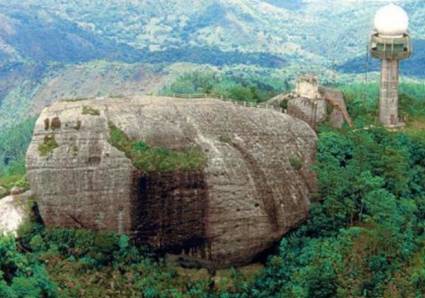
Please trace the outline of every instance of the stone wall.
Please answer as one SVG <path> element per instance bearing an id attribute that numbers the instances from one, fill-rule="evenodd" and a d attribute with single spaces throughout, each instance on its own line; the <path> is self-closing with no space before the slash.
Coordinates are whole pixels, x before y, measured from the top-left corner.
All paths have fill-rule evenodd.
<path id="1" fill-rule="evenodd" d="M 292 116 L 307 122 L 314 130 L 319 124 L 329 120 L 330 124 L 336 128 L 341 128 L 346 123 L 352 128 L 352 121 L 347 109 L 342 92 L 338 90 L 324 87 L 319 85 L 317 79 L 312 76 L 305 76 L 298 79 L 294 92 L 286 94 L 281 94 L 267 101 L 263 106 L 271 106 L 274 108 L 279 108 L 283 106 L 287 106 L 287 113 Z"/>
<path id="2" fill-rule="evenodd" d="M 302 76 L 297 80 L 296 85 L 295 91 L 298 96 L 301 97 L 305 98 L 316 99 L 320 97 L 319 90 L 319 84 L 317 80 L 314 76 Z"/>
<path id="3" fill-rule="evenodd" d="M 308 98 L 302 97 L 296 97 L 288 102 L 288 114 L 292 116 L 302 120 L 308 123 L 311 127 L 316 128 L 317 123 L 323 122 L 327 119 L 328 115 L 327 106 L 327 101 L 318 99 L 316 100 L 312 100 Z"/>

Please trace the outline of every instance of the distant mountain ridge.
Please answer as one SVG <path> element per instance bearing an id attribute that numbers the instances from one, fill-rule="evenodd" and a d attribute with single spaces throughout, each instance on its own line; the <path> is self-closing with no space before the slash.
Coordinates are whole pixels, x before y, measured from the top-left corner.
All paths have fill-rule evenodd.
<path id="1" fill-rule="evenodd" d="M 425 65 L 425 40 L 414 40 L 412 44 L 413 44 L 413 53 L 411 58 L 406 60 L 401 61 L 401 73 L 408 76 L 411 76 L 423 79 L 425 78 L 425 71 L 423 66 Z M 365 56 L 356 57 L 338 66 L 337 69 L 339 72 L 346 73 L 352 73 L 350 74 L 361 73 L 367 71 L 371 72 L 380 70 L 380 61 L 369 56 L 363 55 Z"/>
<path id="2" fill-rule="evenodd" d="M 71 0 L 67 1 L 47 0 L 0 0 L 0 113 L 23 116 L 28 114 L 38 94 L 50 94 L 40 102 L 49 102 L 64 96 L 84 96 L 77 89 L 85 84 L 81 80 L 91 78 L 95 83 L 87 92 L 92 95 L 118 91 L 123 88 L 123 93 L 138 89 L 142 92 L 152 92 L 168 83 L 164 69 L 181 62 L 197 65 L 211 65 L 218 68 L 231 67 L 238 68 L 251 67 L 265 72 L 282 71 L 282 80 L 290 78 L 296 73 L 310 72 L 317 73 L 324 77 L 350 76 L 366 71 L 365 61 L 368 37 L 372 27 L 373 13 L 386 2 L 375 0 L 368 1 L 360 0 L 197 0 Z M 405 64 L 404 73 L 417 78 L 424 77 L 422 69 L 417 65 L 422 65 L 425 30 L 423 23 L 425 12 L 425 2 L 414 0 L 395 1 L 405 7 L 411 17 L 411 30 L 415 43 L 415 55 Z M 136 69 L 143 66 L 147 73 L 143 81 L 136 80 L 129 83 L 130 87 L 124 84 L 129 73 L 137 73 Z M 64 90 L 58 93 L 57 82 L 75 82 L 64 86 Z M 371 63 L 369 70 L 376 70 L 376 61 Z M 153 85 L 146 80 L 152 75 L 155 79 Z M 9 121 L 0 119 L 0 127 Z M 113 81 L 107 87 L 106 79 Z M 137 89 L 134 84 L 142 84 Z"/>
<path id="3" fill-rule="evenodd" d="M 176 0 L 108 1 L 76 0 L 72 1 L 36 0 L 10 1 L 0 0 L 0 51 L 0 57 L 20 56 L 24 58 L 61 60 L 70 63 L 103 58 L 128 62 L 136 60 L 150 62 L 140 57 L 139 50 L 145 55 L 163 51 L 170 53 L 177 49 L 212 49 L 226 52 L 243 53 L 261 53 L 274 55 L 296 64 L 311 63 L 330 68 L 334 64 L 342 64 L 364 54 L 369 33 L 371 29 L 374 11 L 385 2 L 376 0 L 367 1 L 355 0 L 296 0 L 292 1 L 280 0 L 204 0 L 190 1 Z M 425 3 L 415 0 L 402 0 L 397 2 L 404 6 L 411 16 L 411 34 L 417 39 L 425 39 L 425 32 L 422 21 L 425 15 Z M 199 59 L 195 59 L 191 62 L 199 63 Z"/>

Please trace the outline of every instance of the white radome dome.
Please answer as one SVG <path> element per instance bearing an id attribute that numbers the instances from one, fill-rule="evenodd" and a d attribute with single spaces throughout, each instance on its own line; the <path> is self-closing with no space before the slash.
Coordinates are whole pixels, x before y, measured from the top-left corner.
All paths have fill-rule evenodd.
<path id="1" fill-rule="evenodd" d="M 402 35 L 408 32 L 409 18 L 405 10 L 399 6 L 392 4 L 383 7 L 378 10 L 375 16 L 375 30 L 380 34 L 390 36 L 397 36 Z"/>

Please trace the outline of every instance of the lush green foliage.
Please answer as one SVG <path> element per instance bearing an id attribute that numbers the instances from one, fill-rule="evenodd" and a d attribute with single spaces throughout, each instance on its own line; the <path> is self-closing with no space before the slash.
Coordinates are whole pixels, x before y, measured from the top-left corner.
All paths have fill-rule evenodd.
<path id="1" fill-rule="evenodd" d="M 24 165 L 23 160 L 32 135 L 35 119 L 31 118 L 11 128 L 2 130 L 0 132 L 0 176 L 8 173 L 9 172 L 13 172 L 13 169 L 18 168 L 24 169 Z"/>
<path id="2" fill-rule="evenodd" d="M 309 221 L 283 240 L 280 246 L 280 255 L 272 258 L 262 278 L 258 279 L 251 291 L 259 297 L 422 297 L 425 293 L 425 273 L 423 265 L 425 260 L 424 242 L 425 212 L 424 206 L 425 190 L 425 171 L 424 166 L 425 142 L 423 138 L 411 137 L 402 133 L 389 133 L 382 129 L 343 132 L 323 131 L 320 135 L 317 169 L 320 188 L 320 192 L 323 202 L 313 204 Z"/>
<path id="3" fill-rule="evenodd" d="M 0 131 L 0 185 L 9 189 L 16 185 L 18 186 L 27 187 L 25 179 L 25 164 L 24 159 L 27 148 L 31 139 L 35 120 L 31 118 L 14 127 Z"/>
<path id="4" fill-rule="evenodd" d="M 283 239 L 276 254 L 270 257 L 264 269 L 252 280 L 234 269 L 223 285 L 217 277 L 199 274 L 196 270 L 188 274 L 164 262 L 147 249 L 134 246 L 127 237 L 106 233 L 96 233 L 80 230 L 45 230 L 40 224 L 24 229 L 18 242 L 0 236 L 0 296 L 13 297 L 207 297 L 412 297 L 424 297 L 425 290 L 425 134 L 414 126 L 423 119 L 422 99 L 417 87 L 402 85 L 403 94 L 401 101 L 402 110 L 409 118 L 408 127 L 405 131 L 394 133 L 378 127 L 360 128 L 375 123 L 376 109 L 376 89 L 353 85 L 344 89 L 347 96 L 348 106 L 358 128 L 354 130 L 335 130 L 324 127 L 320 129 L 316 169 L 318 178 L 320 202 L 313 203 L 309 220 Z M 111 142 L 128 154 L 145 154 L 156 150 L 141 142 L 132 142 L 122 131 L 111 125 Z M 299 163 L 293 158 L 293 166 L 298 167 Z"/>
<path id="5" fill-rule="evenodd" d="M 313 204 L 309 221 L 281 241 L 279 254 L 271 257 L 265 269 L 256 280 L 250 281 L 236 273 L 231 280 L 235 286 L 220 288 L 210 276 L 196 281 L 159 261 L 155 261 L 147 250 L 136 249 L 125 236 L 77 231 L 60 230 L 46 231 L 39 227 L 21 236 L 19 253 L 13 240 L 2 238 L 0 250 L 9 251 L 17 256 L 2 265 L 4 291 L 22 290 L 16 280 L 23 275 L 30 278 L 28 291 L 49 291 L 50 295 L 59 292 L 61 297 L 95 297 L 100 295 L 123 296 L 135 296 L 141 292 L 146 297 L 359 297 L 422 297 L 425 293 L 425 162 L 425 137 L 390 132 L 380 129 L 349 131 L 335 131 L 324 129 L 320 134 L 317 169 L 322 201 Z M 27 272 L 15 269 L 23 262 L 29 262 Z"/>
<path id="6" fill-rule="evenodd" d="M 92 107 L 87 106 L 83 106 L 82 113 L 84 115 L 98 116 L 100 115 L 100 111 Z"/>
<path id="7" fill-rule="evenodd" d="M 237 76 L 233 74 L 225 75 L 208 71 L 203 72 L 199 71 L 185 74 L 179 77 L 169 86 L 162 91 L 162 95 L 177 96 L 206 96 L 250 102 L 259 102 L 267 100 L 281 92 L 289 89 L 289 82 L 275 80 L 271 78 L 267 80 L 264 78 L 260 78 L 253 75 Z"/>
<path id="8" fill-rule="evenodd" d="M 59 147 L 54 135 L 46 135 L 43 142 L 38 146 L 38 150 L 41 156 L 46 156 L 50 154 L 53 150 Z"/>
<path id="9" fill-rule="evenodd" d="M 378 106 L 379 90 L 377 84 L 367 84 L 356 83 L 352 84 L 337 86 L 344 93 L 349 113 L 354 120 L 354 123 L 357 128 L 361 128 L 370 125 L 378 125 L 376 120 L 378 119 Z M 402 83 L 400 86 L 400 117 L 404 118 L 410 128 L 424 128 L 417 126 L 425 121 L 425 100 L 424 96 L 425 92 L 425 88 L 423 84 L 411 83 Z"/>
<path id="10" fill-rule="evenodd" d="M 146 247 L 133 245 L 127 236 L 104 232 L 91 232 L 84 230 L 70 230 L 62 229 L 46 230 L 38 222 L 21 229 L 19 243 L 8 237 L 0 237 L 0 297 L 103 297 L 200 297 L 208 292 L 212 280 L 193 279 L 189 276 L 184 274 L 178 274 L 177 269 L 155 258 L 153 254 Z"/>
<path id="11" fill-rule="evenodd" d="M 24 254 L 19 251 L 15 240 L 10 237 L 1 236 L 0 239 L 0 297 L 16 298 L 21 297 L 57 297 L 58 294 L 56 285 L 50 280 L 45 268 L 30 254 Z"/>
<path id="12" fill-rule="evenodd" d="M 199 148 L 190 148 L 182 150 L 172 150 L 164 148 L 152 147 L 142 141 L 132 140 L 121 130 L 112 123 L 109 123 L 110 133 L 109 142 L 118 149 L 124 152 L 128 158 L 132 161 L 135 167 L 145 172 L 167 172 L 179 170 L 183 171 L 198 170 L 203 168 L 206 162 L 206 156 Z"/>

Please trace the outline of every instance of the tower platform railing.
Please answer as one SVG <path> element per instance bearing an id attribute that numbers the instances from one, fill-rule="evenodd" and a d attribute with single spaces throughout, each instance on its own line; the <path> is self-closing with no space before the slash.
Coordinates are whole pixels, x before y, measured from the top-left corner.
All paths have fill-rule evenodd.
<path id="1" fill-rule="evenodd" d="M 386 59 L 393 60 L 401 60 L 406 59 L 410 57 L 412 53 L 412 45 L 410 36 L 406 33 L 401 36 L 384 36 L 376 32 L 371 35 L 371 47 L 370 45 L 371 55 L 375 58 L 377 58 L 382 60 Z"/>

